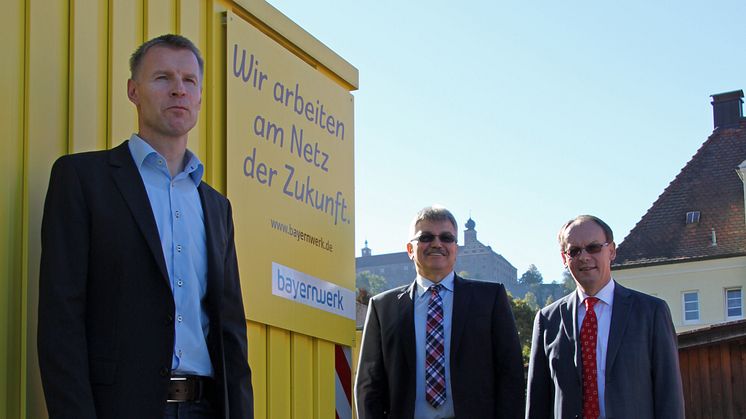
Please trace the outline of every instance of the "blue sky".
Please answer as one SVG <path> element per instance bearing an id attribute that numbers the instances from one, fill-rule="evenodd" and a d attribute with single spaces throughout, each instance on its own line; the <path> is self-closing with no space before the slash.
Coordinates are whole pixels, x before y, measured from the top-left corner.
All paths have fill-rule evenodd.
<path id="1" fill-rule="evenodd" d="M 530 2 L 474 1 L 469 2 L 411 1 L 269 0 L 271 4 L 360 70 L 360 88 L 355 94 L 356 256 L 366 239 L 375 254 L 403 251 L 410 219 L 423 206 L 439 202 L 453 211 L 462 227 L 471 214 L 480 240 L 508 259 L 522 273 L 535 263 L 547 281 L 561 278 L 562 268 L 556 241 L 557 230 L 567 219 L 582 213 L 596 214 L 612 226 L 619 244 L 713 131 L 710 95 L 746 88 L 746 1 L 722 1 Z"/>

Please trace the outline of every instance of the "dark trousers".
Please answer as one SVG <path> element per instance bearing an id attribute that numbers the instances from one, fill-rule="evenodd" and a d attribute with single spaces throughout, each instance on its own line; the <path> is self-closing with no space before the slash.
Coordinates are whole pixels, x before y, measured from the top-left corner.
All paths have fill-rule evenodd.
<path id="1" fill-rule="evenodd" d="M 197 402 L 189 402 L 167 403 L 166 409 L 164 415 L 164 419 L 218 419 L 207 398 Z"/>

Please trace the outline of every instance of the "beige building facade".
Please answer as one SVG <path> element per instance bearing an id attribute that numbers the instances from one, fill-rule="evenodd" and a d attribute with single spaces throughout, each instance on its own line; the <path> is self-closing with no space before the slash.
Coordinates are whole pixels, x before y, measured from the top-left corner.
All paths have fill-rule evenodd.
<path id="1" fill-rule="evenodd" d="M 663 299 L 668 303 L 677 332 L 685 331 L 744 318 L 744 306 L 743 291 L 746 286 L 746 256 L 729 258 L 705 260 L 691 262 L 667 264 L 619 270 L 613 273 L 615 280 L 627 287 L 645 292 Z"/>

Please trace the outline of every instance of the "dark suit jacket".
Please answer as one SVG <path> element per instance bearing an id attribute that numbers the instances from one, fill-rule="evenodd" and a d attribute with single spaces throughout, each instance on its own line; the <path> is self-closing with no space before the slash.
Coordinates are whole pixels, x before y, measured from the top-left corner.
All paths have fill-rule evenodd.
<path id="1" fill-rule="evenodd" d="M 91 418 L 163 418 L 174 343 L 174 304 L 156 224 L 144 185 L 125 142 L 112 150 L 62 156 L 53 166 L 43 215 L 39 303 L 38 349 L 42 381 L 50 417 L 78 419 Z M 249 418 L 253 416 L 253 400 L 250 371 L 247 360 L 246 326 L 239 280 L 231 210 L 228 200 L 204 182 L 198 188 L 204 214 L 208 267 L 206 305 L 210 322 L 208 344 L 218 390 L 217 409 L 221 418 Z"/>
<path id="2" fill-rule="evenodd" d="M 606 358 L 605 389 L 606 418 L 613 419 L 684 418 L 683 392 L 678 360 L 677 339 L 668 307 L 663 300 L 626 288 L 616 282 Z M 527 418 L 533 419 L 556 418 L 582 418 L 582 362 L 577 322 L 578 296 L 573 292 L 538 312 L 534 324 L 528 381 Z"/>
<path id="3" fill-rule="evenodd" d="M 523 413 L 524 379 L 520 345 L 514 320 L 504 287 L 500 284 L 467 280 L 456 276 L 454 282 L 450 363 L 451 387 L 456 418 L 521 418 Z M 370 301 L 363 335 L 355 389 L 358 419 L 383 418 L 412 418 L 414 414 L 416 383 L 414 312 L 415 283 L 374 296 Z"/>

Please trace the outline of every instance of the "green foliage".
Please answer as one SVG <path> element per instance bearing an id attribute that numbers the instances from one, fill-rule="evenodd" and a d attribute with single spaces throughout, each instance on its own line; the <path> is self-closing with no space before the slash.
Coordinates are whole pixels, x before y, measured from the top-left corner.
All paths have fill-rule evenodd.
<path id="1" fill-rule="evenodd" d="M 519 278 L 518 282 L 521 284 L 526 286 L 530 289 L 534 289 L 543 282 L 543 276 L 535 265 L 531 264 L 526 272 Z"/>
<path id="2" fill-rule="evenodd" d="M 511 307 L 515 319 L 522 351 L 524 364 L 528 364 L 530 352 L 531 340 L 533 324 L 534 319 L 537 309 L 533 308 L 525 299 L 521 299 L 511 298 Z"/>
<path id="3" fill-rule="evenodd" d="M 531 309 L 535 311 L 539 309 L 538 301 L 537 300 L 536 295 L 532 292 L 528 291 L 530 292 L 525 293 L 524 300 L 528 306 L 529 305 Z"/>
<path id="4" fill-rule="evenodd" d="M 368 295 L 368 299 L 372 296 L 384 291 L 387 289 L 387 282 L 384 277 L 367 271 L 362 271 L 356 275 L 356 287 L 358 290 L 358 299 L 360 299 L 360 291 L 365 290 Z M 365 302 L 367 305 L 367 300 Z"/>
<path id="5" fill-rule="evenodd" d="M 566 295 L 576 290 L 576 284 L 569 270 L 565 269 L 563 273 L 563 287 Z"/>
<path id="6" fill-rule="evenodd" d="M 526 291 L 524 298 L 531 304 L 534 309 L 538 309 L 539 307 L 538 301 L 545 298 L 545 291 L 543 281 L 543 277 L 536 266 L 531 264 L 528 269 L 518 280 L 519 284 L 523 285 Z"/>

